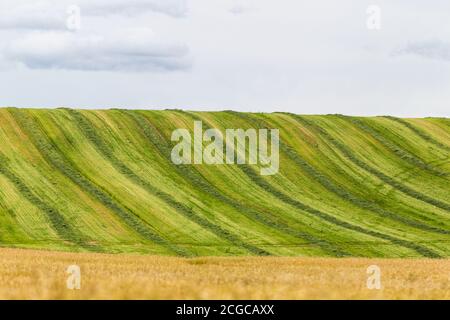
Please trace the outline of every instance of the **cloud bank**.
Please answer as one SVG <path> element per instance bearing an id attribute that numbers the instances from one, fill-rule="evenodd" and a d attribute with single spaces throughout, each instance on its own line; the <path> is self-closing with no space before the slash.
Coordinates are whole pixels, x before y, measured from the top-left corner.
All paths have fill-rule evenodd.
<path id="1" fill-rule="evenodd" d="M 156 12 L 179 18 L 181 17 L 185 17 L 188 11 L 187 0 L 110 0 L 103 0 L 87 1 L 85 0 L 82 6 L 85 10 L 86 14 L 93 15 L 100 15 L 102 16 L 111 14 L 118 15 L 134 15 L 141 14 L 144 12 Z"/>
<path id="2" fill-rule="evenodd" d="M 425 41 L 414 42 L 407 45 L 395 51 L 393 55 L 414 55 L 422 57 L 428 59 L 446 61 L 450 61 L 450 42 L 446 42 L 438 40 L 431 40 Z"/>
<path id="3" fill-rule="evenodd" d="M 190 64 L 189 53 L 187 46 L 180 44 L 165 43 L 156 39 L 150 29 L 135 29 L 133 30 L 126 30 L 106 35 L 93 34 L 81 35 L 76 33 L 56 32 L 34 32 L 10 43 L 5 52 L 5 57 L 17 63 L 22 64 L 31 69 L 56 69 L 102 71 L 169 71 L 189 68 Z"/>
<path id="4" fill-rule="evenodd" d="M 449 21 L 450 1 L 436 0 L 431 3 L 415 0 L 377 0 L 375 4 L 381 8 L 381 30 L 367 29 L 367 8 L 370 3 L 353 0 L 281 1 L 263 0 L 0 0 L 0 85 L 2 92 L 0 105 L 89 107 L 178 108 L 198 110 L 285 111 L 300 113 L 339 113 L 359 115 L 449 116 L 450 84 Z M 66 29 L 68 5 L 80 5 L 81 13 L 81 28 Z"/>
<path id="5" fill-rule="evenodd" d="M 0 4 L 0 29 L 27 29 L 40 30 L 57 29 L 65 29 L 66 9 L 73 4 L 79 7 L 84 17 L 100 16 L 105 17 L 112 15 L 117 16 L 133 16 L 151 13 L 158 13 L 167 15 L 171 17 L 178 18 L 185 17 L 188 11 L 187 0 L 80 0 L 76 1 L 68 0 L 51 0 L 35 2 L 35 1 L 12 1 L 6 0 Z"/>
<path id="6" fill-rule="evenodd" d="M 10 4 L 8 7 L 7 3 L 2 3 L 0 7 L 0 29 L 21 30 L 47 30 L 64 29 L 66 25 L 65 22 L 65 11 L 64 6 L 58 5 L 50 5 L 50 3 L 44 2 L 33 3 L 28 3 Z"/>
<path id="7" fill-rule="evenodd" d="M 154 14 L 161 14 L 169 19 L 176 19 L 184 17 L 187 11 L 187 4 L 185 0 L 79 0 L 74 3 L 81 9 L 81 30 L 69 30 L 67 26 L 68 10 L 72 0 L 51 0 L 38 2 L 29 1 L 3 2 L 0 6 L 0 30 L 5 36 L 0 38 L 0 58 L 3 70 L 9 61 L 12 65 L 20 65 L 32 69 L 53 69 L 99 71 L 127 71 L 138 72 L 186 70 L 190 67 L 189 47 L 181 42 L 174 40 L 165 40 L 150 28 L 146 26 L 133 25 L 132 21 L 139 15 Z"/>

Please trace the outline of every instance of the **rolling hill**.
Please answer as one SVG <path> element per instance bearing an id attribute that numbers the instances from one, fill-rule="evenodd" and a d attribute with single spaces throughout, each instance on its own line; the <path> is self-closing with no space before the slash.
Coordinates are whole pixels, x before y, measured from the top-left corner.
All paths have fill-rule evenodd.
<path id="1" fill-rule="evenodd" d="M 177 110 L 160 111 L 44 109 L 1 108 L 0 116 L 0 247 L 10 247 L 90 252 L 125 252 L 183 256 L 248 255 L 355 257 L 450 257 L 450 118 L 402 119 L 390 117 L 304 116 L 284 113 L 258 114 L 231 112 L 188 112 Z M 170 157 L 173 146 L 171 135 L 176 128 L 193 129 L 194 121 L 202 121 L 204 128 L 276 128 L 280 130 L 280 166 L 278 175 L 261 176 L 255 165 L 174 165 Z"/>

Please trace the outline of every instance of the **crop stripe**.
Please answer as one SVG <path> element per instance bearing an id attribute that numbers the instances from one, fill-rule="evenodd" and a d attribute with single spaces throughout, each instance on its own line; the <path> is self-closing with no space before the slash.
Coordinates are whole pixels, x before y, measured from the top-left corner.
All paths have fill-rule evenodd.
<path id="1" fill-rule="evenodd" d="M 61 239 L 68 241 L 90 251 L 94 251 L 99 252 L 104 251 L 99 247 L 90 243 L 86 237 L 72 228 L 72 227 L 65 217 L 57 210 L 45 202 L 39 197 L 35 195 L 27 185 L 17 176 L 10 170 L 8 169 L 6 165 L 8 161 L 4 156 L 0 156 L 0 174 L 7 178 L 9 182 L 15 186 L 22 196 L 26 199 L 33 205 L 38 208 L 40 212 L 44 213 L 52 228 Z"/>
<path id="2" fill-rule="evenodd" d="M 288 224 L 281 221 L 279 219 L 273 218 L 267 213 L 260 212 L 241 203 L 223 194 L 213 185 L 204 178 L 200 173 L 188 166 L 178 165 L 173 168 L 178 171 L 180 175 L 195 187 L 219 200 L 235 209 L 249 219 L 257 222 L 267 227 L 300 239 L 302 239 L 313 245 L 317 246 L 332 256 L 347 256 L 348 254 L 334 245 L 325 240 L 317 238 L 307 233 L 291 228 Z M 122 112 L 127 114 L 135 120 L 137 124 L 141 129 L 148 142 L 155 146 L 167 161 L 170 161 L 170 147 L 168 143 L 149 121 L 145 116 L 134 114 L 136 113 L 124 110 Z M 183 112 L 184 115 L 189 115 L 194 118 L 196 116 Z"/>
<path id="3" fill-rule="evenodd" d="M 236 235 L 226 230 L 195 213 L 192 209 L 181 203 L 173 199 L 173 197 L 157 188 L 139 176 L 130 168 L 122 162 L 114 155 L 112 151 L 100 136 L 95 131 L 94 124 L 78 111 L 68 109 L 68 111 L 76 122 L 79 128 L 84 135 L 109 162 L 120 172 L 136 184 L 144 188 L 149 193 L 158 197 L 168 204 L 177 212 L 188 219 L 217 236 L 228 241 L 236 246 L 245 248 L 251 253 L 259 255 L 268 255 L 268 253 L 261 249 L 247 243 L 242 240 Z"/>
<path id="4" fill-rule="evenodd" d="M 364 228 L 341 220 L 336 217 L 318 210 L 310 207 L 273 188 L 261 178 L 255 175 L 253 180 L 259 184 L 266 190 L 272 193 L 284 201 L 300 209 L 310 213 L 329 222 L 347 229 L 351 230 L 390 241 L 395 244 L 414 250 L 424 256 L 436 258 L 440 256 L 432 250 L 405 240 L 399 239 L 376 231 L 368 230 Z M 289 157 L 307 173 L 322 184 L 326 188 L 330 191 L 338 194 L 341 198 L 348 199 L 347 193 L 344 194 L 338 193 L 338 189 L 333 183 L 317 172 L 302 159 L 298 155 L 293 149 L 280 141 L 281 150 L 285 152 Z M 242 119 L 255 123 L 262 128 L 266 128 L 267 126 L 266 122 L 259 119 L 255 119 L 247 115 L 243 115 L 239 113 L 238 116 L 242 117 Z"/>
<path id="5" fill-rule="evenodd" d="M 340 118 L 352 123 L 361 130 L 372 136 L 374 138 L 381 144 L 386 147 L 389 151 L 393 153 L 403 160 L 410 163 L 412 165 L 430 173 L 436 176 L 446 176 L 448 173 L 442 171 L 426 163 L 421 159 L 415 156 L 397 144 L 394 143 L 390 140 L 384 137 L 378 130 L 356 118 L 339 115 Z"/>
<path id="6" fill-rule="evenodd" d="M 51 143 L 43 132 L 38 127 L 34 119 L 24 113 L 25 111 L 14 110 L 10 111 L 14 117 L 27 132 L 37 149 L 47 161 L 52 166 L 66 176 L 73 182 L 79 186 L 92 197 L 107 207 L 119 217 L 131 228 L 144 238 L 164 247 L 181 256 L 189 256 L 190 254 L 184 250 L 175 246 L 146 226 L 144 222 L 135 215 L 114 202 L 108 194 L 85 177 L 83 175 L 70 160 L 69 160 L 58 150 L 57 146 Z"/>
<path id="7" fill-rule="evenodd" d="M 406 127 L 412 131 L 424 140 L 448 152 L 450 152 L 450 146 L 444 144 L 437 140 L 427 133 L 420 129 L 418 127 L 403 119 L 398 118 L 390 116 L 385 116 L 384 118 L 394 121 Z"/>
<path id="8" fill-rule="evenodd" d="M 441 234 L 450 234 L 450 231 L 428 225 L 416 220 L 410 219 L 400 215 L 391 212 L 382 208 L 376 204 L 360 198 L 341 187 L 339 187 L 326 176 L 324 174 L 320 173 L 312 166 L 300 157 L 292 147 L 286 145 L 281 142 L 280 145 L 281 149 L 297 164 L 307 173 L 328 190 L 351 203 L 359 207 L 377 214 L 382 217 L 386 217 L 412 227 L 426 231 Z"/>
<path id="9" fill-rule="evenodd" d="M 450 213 L 450 205 L 439 200 L 432 198 L 413 189 L 395 180 L 356 157 L 353 152 L 323 129 L 312 122 L 303 118 L 303 117 L 295 115 L 291 115 L 299 123 L 316 131 L 334 145 L 337 149 L 341 151 L 344 156 L 359 167 L 377 177 L 384 182 L 405 194 L 416 199 L 427 203 Z"/>

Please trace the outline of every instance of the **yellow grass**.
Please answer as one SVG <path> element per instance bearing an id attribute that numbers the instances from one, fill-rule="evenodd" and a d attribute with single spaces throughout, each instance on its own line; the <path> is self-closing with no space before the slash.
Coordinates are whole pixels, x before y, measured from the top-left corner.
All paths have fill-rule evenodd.
<path id="1" fill-rule="evenodd" d="M 200 258 L 192 259 L 152 256 L 88 254 L 52 252 L 13 249 L 0 249 L 0 299 L 7 299 L 416 299 L 450 299 L 450 259 L 441 260 L 419 259 L 415 260 L 304 258 L 257 257 L 253 258 Z M 66 268 L 73 263 L 81 267 L 81 290 L 69 290 L 66 286 Z M 367 267 L 375 264 L 381 268 L 382 290 L 369 290 L 366 285 L 367 277 Z"/>

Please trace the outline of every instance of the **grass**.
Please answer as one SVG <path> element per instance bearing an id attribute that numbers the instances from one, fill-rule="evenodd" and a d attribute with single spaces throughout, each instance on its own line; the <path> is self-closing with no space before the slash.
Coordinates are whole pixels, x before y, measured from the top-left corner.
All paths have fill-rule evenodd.
<path id="1" fill-rule="evenodd" d="M 341 258 L 248 257 L 214 257 L 186 258 L 116 254 L 68 253 L 10 249 L 0 249 L 0 299 L 450 299 L 450 283 L 449 279 L 450 259 L 387 259 Z M 81 267 L 81 290 L 68 290 L 66 286 L 67 277 L 66 270 L 72 263 Z M 367 268 L 372 265 L 380 266 L 381 273 L 381 290 L 371 290 L 367 288 Z"/>
<path id="2" fill-rule="evenodd" d="M 365 209 L 380 215 L 383 217 L 394 219 L 413 226 L 447 234 L 448 231 L 438 229 L 421 224 L 391 213 L 380 208 L 375 204 L 356 197 L 331 181 L 324 175 L 318 172 L 309 164 L 300 157 L 293 148 L 287 146 L 281 142 L 280 144 L 281 150 L 285 152 L 292 161 L 303 169 L 313 179 L 317 181 L 329 191 L 350 202 Z M 362 228 L 341 220 L 309 207 L 296 200 L 289 197 L 277 190 L 272 189 L 264 180 L 259 177 L 255 176 L 254 181 L 277 196 L 281 200 L 292 205 L 317 216 L 327 221 L 348 229 L 367 234 L 376 237 L 388 240 L 394 243 L 410 248 L 427 257 L 435 258 L 440 256 L 438 254 L 422 246 L 407 241 L 401 240 L 385 234 Z M 267 124 L 260 120 L 255 123 L 259 128 L 268 128 Z M 249 120 L 249 116 L 244 116 Z"/>
<path id="3" fill-rule="evenodd" d="M 228 112 L 141 111 L 121 110 L 17 109 L 4 107 L 0 112 L 0 217 L 0 246 L 7 247 L 87 252 L 146 254 L 154 256 L 246 256 L 408 258 L 448 258 L 450 254 L 448 235 L 450 231 L 450 127 L 447 119 L 400 119 L 388 117 L 361 118 L 338 116 L 299 116 L 279 113 L 269 114 L 252 114 Z M 193 129 L 193 120 L 202 120 L 204 128 L 280 128 L 280 173 L 274 176 L 259 176 L 259 167 L 247 165 L 173 165 L 170 159 L 172 130 L 179 128 Z"/>
<path id="4" fill-rule="evenodd" d="M 325 130 L 311 121 L 297 115 L 293 115 L 301 124 L 314 130 L 326 139 L 347 158 L 355 165 L 378 177 L 379 179 L 400 191 L 418 200 L 427 202 L 439 208 L 450 211 L 450 206 L 447 204 L 436 200 L 418 192 L 393 179 L 382 172 L 369 165 L 355 156 L 350 149 L 341 143 Z M 421 132 L 420 136 L 426 138 L 426 140 L 430 141 L 434 144 L 438 145 L 443 148 L 450 150 L 450 147 L 444 148 L 446 147 L 429 136 Z M 406 120 L 389 117 L 388 118 L 406 125 Z M 407 127 L 410 127 L 409 123 Z"/>
<path id="5" fill-rule="evenodd" d="M 150 193 L 162 199 L 170 205 L 175 210 L 200 226 L 238 246 L 245 248 L 250 252 L 256 254 L 263 255 L 267 254 L 265 251 L 244 242 L 230 232 L 224 230 L 219 226 L 196 214 L 192 209 L 181 203 L 173 200 L 173 198 L 168 194 L 158 189 L 149 182 L 143 179 L 135 172 L 114 156 L 114 155 L 106 143 L 97 135 L 92 123 L 80 113 L 74 110 L 68 110 L 87 139 L 91 141 L 103 156 L 109 160 L 118 171 L 127 176 L 134 182 L 140 185 Z"/>
<path id="6" fill-rule="evenodd" d="M 415 166 L 428 171 L 436 175 L 441 176 L 449 174 L 442 171 L 430 165 L 418 157 L 404 149 L 399 145 L 385 138 L 382 132 L 376 128 L 370 125 L 370 121 L 365 123 L 359 119 L 355 118 L 345 118 L 350 120 L 354 124 L 378 140 L 382 144 L 399 157 Z"/>
<path id="7" fill-rule="evenodd" d="M 31 117 L 21 111 L 17 110 L 14 113 L 19 123 L 22 127 L 32 139 L 35 145 L 41 154 L 53 167 L 89 193 L 93 197 L 110 209 L 116 214 L 128 225 L 141 235 L 146 238 L 158 244 L 166 247 L 175 253 L 181 255 L 190 255 L 168 242 L 157 234 L 150 228 L 143 223 L 137 216 L 127 210 L 118 202 L 113 200 L 108 193 L 84 176 L 76 165 L 66 158 L 63 152 L 61 152 L 57 145 L 52 142 L 43 131 L 39 129 L 39 123 Z M 58 227 L 65 227 L 62 221 L 59 221 Z"/>

